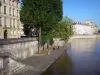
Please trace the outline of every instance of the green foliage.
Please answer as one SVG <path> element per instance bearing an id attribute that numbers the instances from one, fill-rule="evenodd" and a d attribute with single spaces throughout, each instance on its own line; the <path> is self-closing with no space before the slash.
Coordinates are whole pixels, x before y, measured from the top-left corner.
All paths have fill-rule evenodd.
<path id="1" fill-rule="evenodd" d="M 46 36 L 42 35 L 41 40 L 42 43 L 49 43 L 47 44 L 52 45 L 54 42 L 53 37 L 49 35 L 44 35 Z"/>
<path id="2" fill-rule="evenodd" d="M 33 26 L 32 25 L 24 24 L 23 27 L 24 27 L 23 31 L 24 29 L 24 34 L 28 36 L 30 36 L 32 34 L 31 31 L 33 28 Z"/>
<path id="3" fill-rule="evenodd" d="M 60 0 L 22 0 L 23 4 L 22 8 L 20 12 L 20 16 L 21 14 L 20 18 L 21 22 L 26 25 L 26 24 L 30 26 L 31 24 L 34 28 L 34 26 L 39 28 L 40 27 L 41 27 L 42 33 L 42 35 L 47 35 L 51 33 L 53 29 L 54 28 L 55 28 L 57 23 L 62 19 L 62 1 Z"/>
<path id="4" fill-rule="evenodd" d="M 41 42 L 43 43 L 47 43 L 49 39 L 48 40 L 49 36 L 46 36 L 42 35 L 41 38 Z"/>
<path id="5" fill-rule="evenodd" d="M 56 38 L 60 38 L 66 40 L 68 40 L 71 35 L 73 35 L 73 21 L 67 17 L 63 18 L 57 25 L 57 26 L 53 32 L 53 36 Z"/>
<path id="6" fill-rule="evenodd" d="M 53 38 L 51 37 L 49 40 L 49 44 L 52 45 L 54 42 Z"/>

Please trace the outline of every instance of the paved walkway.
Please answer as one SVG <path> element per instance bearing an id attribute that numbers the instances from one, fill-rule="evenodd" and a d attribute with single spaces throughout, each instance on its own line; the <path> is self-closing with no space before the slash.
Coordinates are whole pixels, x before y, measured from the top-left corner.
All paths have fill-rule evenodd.
<path id="1" fill-rule="evenodd" d="M 53 50 L 49 55 L 39 56 L 33 56 L 22 61 L 22 64 L 23 62 L 26 66 L 23 68 L 19 70 L 21 71 L 15 72 L 17 73 L 12 75 L 39 75 L 47 69 L 59 56 L 63 53 L 66 48 L 60 48 L 60 50 Z"/>

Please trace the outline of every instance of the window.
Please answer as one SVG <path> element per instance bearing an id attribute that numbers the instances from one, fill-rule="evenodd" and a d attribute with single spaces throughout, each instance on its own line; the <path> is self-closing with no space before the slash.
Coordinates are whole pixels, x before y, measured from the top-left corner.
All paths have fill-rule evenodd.
<path id="1" fill-rule="evenodd" d="M 13 7 L 16 7 L 17 3 L 15 0 L 13 5 L 15 6 Z"/>
<path id="2" fill-rule="evenodd" d="M 12 4 L 14 7 L 14 0 L 13 0 Z"/>
<path id="3" fill-rule="evenodd" d="M 11 6 L 9 9 L 9 13 L 11 16 Z"/>
<path id="4" fill-rule="evenodd" d="M 19 10 L 18 12 L 18 18 L 19 16 Z"/>
<path id="5" fill-rule="evenodd" d="M 2 26 L 2 17 L 0 17 L 0 26 Z"/>
<path id="6" fill-rule="evenodd" d="M 11 0 L 9 0 L 9 4 L 11 5 Z"/>
<path id="7" fill-rule="evenodd" d="M 6 26 L 7 19 L 8 18 L 4 17 L 4 25 L 6 28 L 7 24 Z"/>
<path id="8" fill-rule="evenodd" d="M 11 25 L 13 28 L 13 19 L 11 19 Z"/>
<path id="9" fill-rule="evenodd" d="M 19 14 L 17 9 L 17 16 L 18 18 L 18 14 Z"/>
<path id="10" fill-rule="evenodd" d="M 10 27 L 12 27 L 11 17 L 10 20 Z"/>
<path id="11" fill-rule="evenodd" d="M 13 1 L 11 0 L 10 1 L 10 5 L 13 5 Z"/>
<path id="12" fill-rule="evenodd" d="M 19 29 L 19 20 L 17 20 L 17 26 Z"/>
<path id="13" fill-rule="evenodd" d="M 11 8 L 11 15 L 13 15 L 13 8 Z"/>
<path id="14" fill-rule="evenodd" d="M 4 14 L 6 14 L 6 6 L 4 6 Z"/>
<path id="15" fill-rule="evenodd" d="M 13 25 L 15 28 L 15 19 L 13 19 Z"/>
<path id="16" fill-rule="evenodd" d="M 2 5 L 0 5 L 0 12 L 2 12 Z"/>
<path id="17" fill-rule="evenodd" d="M 19 6 L 18 5 L 18 1 L 17 4 L 17 9 Z"/>
<path id="18" fill-rule="evenodd" d="M 13 17 L 14 15 L 14 7 L 13 9 Z"/>
<path id="19" fill-rule="evenodd" d="M 10 6 L 10 1 L 12 0 L 9 0 L 9 4 Z"/>
<path id="20" fill-rule="evenodd" d="M 19 26 L 19 20 L 17 20 L 18 24 Z"/>
<path id="21" fill-rule="evenodd" d="M 13 30 L 11 30 L 11 35 L 13 35 Z"/>
<path id="22" fill-rule="evenodd" d="M 3 0 L 4 2 L 5 4 L 5 0 Z"/>

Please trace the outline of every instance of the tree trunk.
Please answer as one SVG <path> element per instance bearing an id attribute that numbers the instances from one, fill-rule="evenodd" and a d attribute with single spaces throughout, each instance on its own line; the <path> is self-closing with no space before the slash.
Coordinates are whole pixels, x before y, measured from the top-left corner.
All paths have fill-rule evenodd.
<path id="1" fill-rule="evenodd" d="M 39 27 L 39 31 L 38 42 L 38 52 L 40 52 L 41 44 L 41 27 Z"/>
<path id="2" fill-rule="evenodd" d="M 43 44 L 43 51 L 44 49 L 44 42 Z"/>

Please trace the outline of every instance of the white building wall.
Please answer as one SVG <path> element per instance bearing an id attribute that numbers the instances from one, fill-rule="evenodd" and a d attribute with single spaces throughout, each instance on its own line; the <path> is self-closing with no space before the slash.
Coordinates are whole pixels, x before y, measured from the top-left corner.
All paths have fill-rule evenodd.
<path id="1" fill-rule="evenodd" d="M 77 24 L 75 25 L 74 26 L 75 29 L 74 30 L 75 34 L 92 34 L 91 29 L 91 27 L 89 26 Z"/>
<path id="2" fill-rule="evenodd" d="M 98 33 L 98 29 L 96 25 L 92 23 L 93 24 L 88 24 L 76 23 L 77 24 L 73 25 L 73 30 L 76 35 L 90 35 Z"/>

